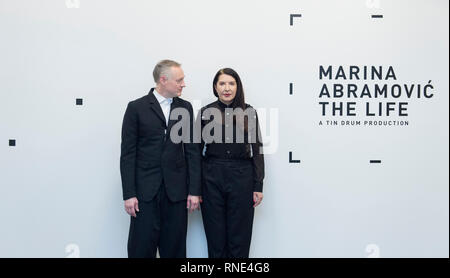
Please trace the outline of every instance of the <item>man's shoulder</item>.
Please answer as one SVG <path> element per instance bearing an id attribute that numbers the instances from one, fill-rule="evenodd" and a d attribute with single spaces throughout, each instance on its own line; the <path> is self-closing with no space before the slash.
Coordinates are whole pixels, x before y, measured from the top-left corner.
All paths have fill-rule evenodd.
<path id="1" fill-rule="evenodd" d="M 143 96 L 133 100 L 129 101 L 129 105 L 136 106 L 143 104 L 148 102 L 148 95 L 145 95 Z"/>
<path id="2" fill-rule="evenodd" d="M 192 107 L 192 104 L 190 102 L 179 97 L 175 97 L 174 100 L 175 101 L 179 102 L 178 103 L 178 105 L 188 108 L 188 107 Z"/>

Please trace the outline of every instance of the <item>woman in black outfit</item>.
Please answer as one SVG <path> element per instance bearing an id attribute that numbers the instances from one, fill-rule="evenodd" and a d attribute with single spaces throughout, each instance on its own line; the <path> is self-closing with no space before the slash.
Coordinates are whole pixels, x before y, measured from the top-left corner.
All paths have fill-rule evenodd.
<path id="1" fill-rule="evenodd" d="M 213 91 L 218 100 L 206 106 L 201 109 L 202 145 L 203 160 L 202 165 L 203 172 L 202 199 L 201 209 L 208 246 L 208 254 L 210 258 L 248 258 L 252 232 L 254 208 L 260 204 L 263 198 L 264 158 L 262 152 L 262 144 L 256 112 L 251 106 L 245 103 L 243 87 L 239 76 L 233 69 L 225 68 L 218 71 L 213 80 Z"/>

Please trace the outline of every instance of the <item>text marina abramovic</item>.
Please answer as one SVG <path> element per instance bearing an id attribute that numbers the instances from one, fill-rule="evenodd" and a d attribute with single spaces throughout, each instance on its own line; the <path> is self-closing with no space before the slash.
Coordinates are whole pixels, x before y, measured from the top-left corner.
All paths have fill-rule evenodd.
<path id="1" fill-rule="evenodd" d="M 400 84 L 397 80 L 395 72 L 392 66 L 387 67 L 377 66 L 350 66 L 346 67 L 342 66 L 334 67 L 330 65 L 326 69 L 322 64 L 319 68 L 319 80 L 354 80 L 344 84 L 338 83 L 329 84 L 324 83 L 321 88 L 319 98 L 337 99 L 343 101 L 319 101 L 323 116 L 357 116 L 356 108 L 357 104 L 362 105 L 364 116 L 408 116 L 407 108 L 408 104 L 407 100 L 414 98 L 433 98 L 431 80 L 424 84 Z M 359 80 L 368 81 L 374 80 L 387 81 L 382 83 L 371 83 L 361 85 Z M 390 99 L 390 101 L 379 101 L 378 103 L 368 102 L 369 99 Z M 352 99 L 367 99 L 365 103 L 350 101 Z M 396 101 L 401 99 L 403 101 Z"/>

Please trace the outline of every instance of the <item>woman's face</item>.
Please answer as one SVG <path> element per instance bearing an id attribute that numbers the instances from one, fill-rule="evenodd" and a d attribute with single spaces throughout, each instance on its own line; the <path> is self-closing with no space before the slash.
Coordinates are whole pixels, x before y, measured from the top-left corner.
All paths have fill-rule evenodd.
<path id="1" fill-rule="evenodd" d="M 226 74 L 221 74 L 215 86 L 216 91 L 218 94 L 220 101 L 224 103 L 225 104 L 231 104 L 235 97 L 236 96 L 237 86 L 236 80 L 231 76 Z"/>

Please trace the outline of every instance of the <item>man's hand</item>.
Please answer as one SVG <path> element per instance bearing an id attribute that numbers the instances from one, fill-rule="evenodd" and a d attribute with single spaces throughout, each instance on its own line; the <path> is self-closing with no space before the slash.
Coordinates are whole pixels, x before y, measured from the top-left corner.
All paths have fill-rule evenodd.
<path id="1" fill-rule="evenodd" d="M 254 202 L 254 206 L 253 206 L 254 208 L 258 206 L 261 202 L 263 198 L 263 193 L 261 192 L 254 192 L 253 195 Z"/>
<path id="2" fill-rule="evenodd" d="M 136 212 L 139 212 L 138 201 L 136 197 L 132 197 L 132 198 L 126 200 L 125 203 L 125 209 L 127 213 L 131 216 L 135 217 L 136 219 Z"/>
<path id="3" fill-rule="evenodd" d="M 201 196 L 196 196 L 188 195 L 187 202 L 187 210 L 188 208 L 190 213 L 197 209 L 199 209 L 199 205 L 202 201 L 202 200 Z"/>

